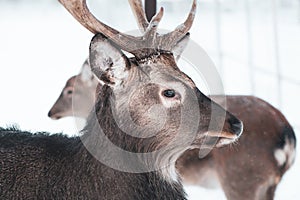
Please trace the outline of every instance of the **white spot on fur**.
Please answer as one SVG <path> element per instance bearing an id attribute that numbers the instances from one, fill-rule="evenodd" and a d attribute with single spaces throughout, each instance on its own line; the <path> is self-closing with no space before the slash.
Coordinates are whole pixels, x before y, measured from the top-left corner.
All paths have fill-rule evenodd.
<path id="1" fill-rule="evenodd" d="M 283 166 L 286 162 L 287 166 L 291 166 L 295 159 L 295 148 L 293 143 L 286 137 L 285 142 L 286 142 L 283 148 L 284 149 L 276 149 L 274 152 L 274 156 L 277 161 L 279 166 Z"/>
<path id="2" fill-rule="evenodd" d="M 279 166 L 283 166 L 286 161 L 287 160 L 286 155 L 284 151 L 285 150 L 280 149 L 276 149 L 274 153 L 275 158 L 277 161 Z"/>

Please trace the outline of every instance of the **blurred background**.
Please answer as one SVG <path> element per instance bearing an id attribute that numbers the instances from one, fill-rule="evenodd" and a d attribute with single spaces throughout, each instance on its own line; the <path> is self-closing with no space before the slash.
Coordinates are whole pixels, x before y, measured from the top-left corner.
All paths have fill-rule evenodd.
<path id="1" fill-rule="evenodd" d="M 296 130 L 296 134 L 299 138 L 300 122 L 299 115 L 300 85 L 300 0 L 199 0 L 197 13 L 194 24 L 191 30 L 191 38 L 204 49 L 214 62 L 222 78 L 226 94 L 255 95 L 269 102 L 283 112 Z M 0 0 L 0 89 L 1 93 L 0 114 L 0 126 L 4 127 L 14 125 L 26 130 L 37 131 L 63 132 L 70 135 L 76 134 L 77 130 L 73 118 L 67 118 L 57 121 L 53 121 L 47 117 L 47 113 L 58 96 L 68 78 L 78 73 L 83 62 L 87 58 L 89 43 L 93 35 L 84 28 L 55 0 Z M 89 0 L 88 4 L 94 15 L 111 26 L 123 32 L 138 29 L 127 1 L 121 0 Z M 159 28 L 172 30 L 184 20 L 190 8 L 192 0 L 157 0 L 158 7 L 163 6 L 165 10 L 165 15 Z M 280 200 L 287 199 L 294 200 L 299 199 L 300 192 L 297 188 L 300 181 L 300 164 L 299 155 L 295 164 L 285 175 L 277 190 L 275 199 Z M 207 190 L 196 187 L 186 187 L 191 200 L 204 196 L 208 199 L 225 199 L 221 190 Z"/>

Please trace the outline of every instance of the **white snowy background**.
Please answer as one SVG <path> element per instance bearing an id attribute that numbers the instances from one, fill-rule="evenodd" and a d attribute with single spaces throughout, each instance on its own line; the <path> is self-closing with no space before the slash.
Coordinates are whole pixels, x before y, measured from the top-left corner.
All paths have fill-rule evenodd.
<path id="1" fill-rule="evenodd" d="M 281 110 L 296 130 L 296 134 L 299 138 L 300 120 L 299 121 L 300 86 L 300 0 L 200 0 L 197 15 L 191 33 L 191 38 L 205 49 L 216 65 L 222 77 L 226 94 L 252 94 L 262 98 Z M 0 0 L 0 90 L 1 94 L 0 107 L 0 126 L 5 127 L 13 125 L 17 125 L 22 129 L 33 131 L 63 132 L 70 135 L 76 134 L 77 130 L 73 118 L 67 118 L 57 121 L 53 121 L 47 117 L 47 113 L 59 94 L 67 79 L 79 72 L 81 65 L 88 54 L 88 47 L 92 34 L 85 30 L 56 0 Z M 129 31 L 137 28 L 136 24 L 127 2 L 123 0 L 89 0 L 88 4 L 95 15 L 108 24 L 122 31 Z M 165 15 L 159 28 L 172 29 L 184 20 L 190 8 L 191 0 L 158 0 L 159 6 L 165 7 Z M 284 176 L 276 192 L 276 200 L 299 200 L 300 161 L 298 156 L 294 165 Z M 197 187 L 186 187 L 189 197 L 194 200 L 198 198 L 212 200 L 226 199 L 221 190 L 209 190 Z"/>

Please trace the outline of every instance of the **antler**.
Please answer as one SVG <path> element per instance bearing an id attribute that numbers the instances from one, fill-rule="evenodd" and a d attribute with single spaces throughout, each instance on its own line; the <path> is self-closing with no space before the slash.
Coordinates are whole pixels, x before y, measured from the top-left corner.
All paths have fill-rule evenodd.
<path id="1" fill-rule="evenodd" d="M 142 31 L 140 32 L 145 32 L 148 26 L 149 26 L 149 22 L 148 21 L 144 10 L 142 5 L 142 1 L 140 0 L 128 0 L 131 8 L 136 19 L 140 30 Z"/>
<path id="2" fill-rule="evenodd" d="M 130 52 L 130 49 L 127 48 L 129 44 L 135 42 L 138 38 L 128 35 L 121 33 L 118 31 L 108 26 L 100 21 L 93 15 L 92 14 L 87 7 L 86 2 L 86 0 L 59 0 L 59 1 L 70 13 L 74 18 L 86 28 L 90 31 L 95 34 L 97 33 L 101 33 L 103 34 L 110 39 L 124 50 Z"/>
<path id="3" fill-rule="evenodd" d="M 128 0 L 131 8 L 135 16 L 137 22 L 140 29 L 143 33 L 146 32 L 147 28 L 149 25 L 148 21 L 146 17 L 145 12 L 143 8 L 141 0 Z M 184 23 L 180 25 L 173 31 L 165 35 L 164 37 L 178 38 L 179 37 L 186 34 L 190 29 L 193 23 L 194 17 L 195 17 L 196 7 L 196 0 L 193 0 L 193 2 L 191 10 L 188 16 L 188 17 Z M 180 40 L 179 38 L 178 42 Z"/>
<path id="4" fill-rule="evenodd" d="M 193 23 L 195 16 L 197 7 L 197 3 L 196 0 L 193 0 L 192 8 L 191 9 L 187 18 L 184 23 L 181 24 L 173 31 L 164 35 L 163 38 L 165 40 L 169 40 L 169 42 L 172 42 L 176 40 L 175 44 L 176 43 L 179 41 L 187 34 L 191 27 Z"/>
<path id="5" fill-rule="evenodd" d="M 177 27 L 175 30 L 169 33 L 161 35 L 157 33 L 157 27 L 163 15 L 163 8 L 153 17 L 150 23 L 147 21 L 144 9 L 142 8 L 142 4 L 141 0 L 129 0 L 130 5 L 132 9 L 137 20 L 139 26 L 144 35 L 140 37 L 136 37 L 122 33 L 107 25 L 98 20 L 89 10 L 86 4 L 86 0 L 59 0 L 62 5 L 72 14 L 74 18 L 78 21 L 85 27 L 93 33 L 101 33 L 111 40 L 113 42 L 122 49 L 133 54 L 138 59 L 142 59 L 156 53 L 160 51 L 167 51 L 171 52 L 173 48 L 187 33 L 190 29 L 192 25 L 195 16 L 196 6 L 196 0 L 193 0 L 192 8 L 185 22 Z"/>

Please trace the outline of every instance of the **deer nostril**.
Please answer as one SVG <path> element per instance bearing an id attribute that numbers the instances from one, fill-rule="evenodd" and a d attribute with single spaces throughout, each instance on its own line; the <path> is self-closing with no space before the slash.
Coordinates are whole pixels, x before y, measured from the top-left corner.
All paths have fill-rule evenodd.
<path id="1" fill-rule="evenodd" d="M 52 116 L 51 109 L 48 113 L 48 117 L 51 117 Z"/>
<path id="2" fill-rule="evenodd" d="M 243 124 L 240 120 L 235 117 L 236 116 L 231 115 L 229 119 L 228 118 L 229 125 L 230 123 L 230 128 L 234 134 L 235 133 L 238 137 L 242 134 L 243 130 Z"/>
<path id="3" fill-rule="evenodd" d="M 239 120 L 238 120 L 233 123 L 231 123 L 231 128 L 234 133 L 239 137 L 240 137 L 241 133 L 242 135 L 243 129 L 243 123 Z"/>

